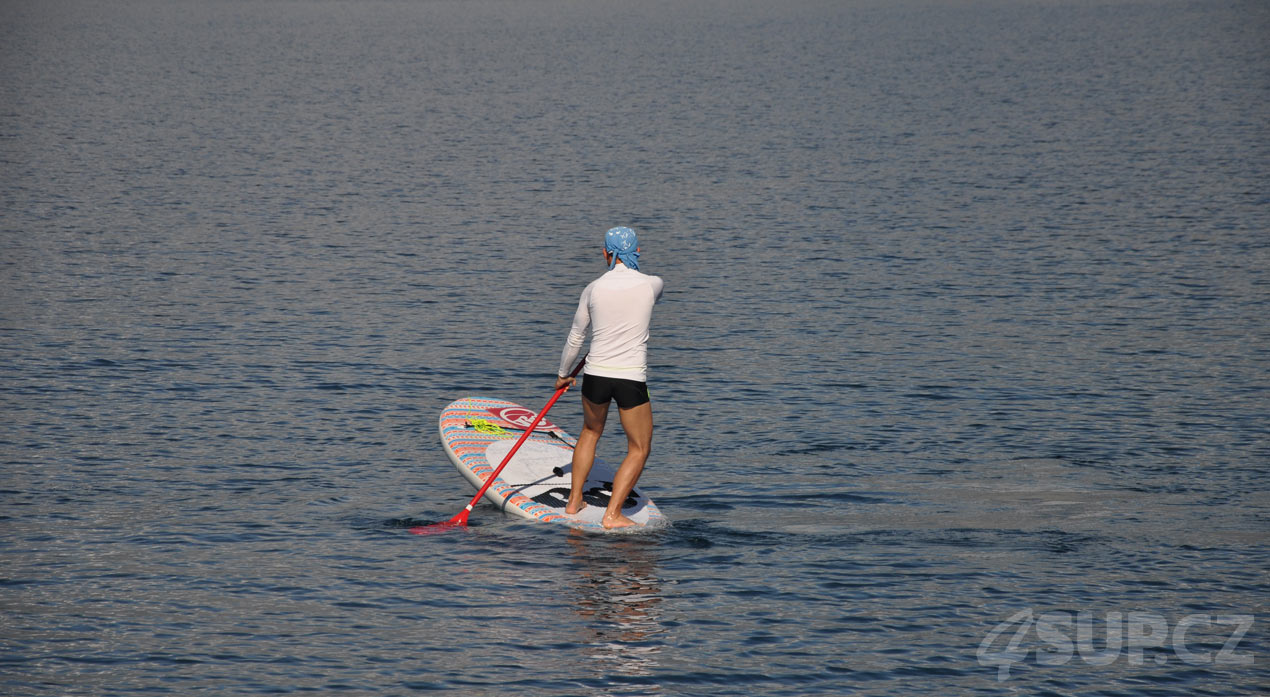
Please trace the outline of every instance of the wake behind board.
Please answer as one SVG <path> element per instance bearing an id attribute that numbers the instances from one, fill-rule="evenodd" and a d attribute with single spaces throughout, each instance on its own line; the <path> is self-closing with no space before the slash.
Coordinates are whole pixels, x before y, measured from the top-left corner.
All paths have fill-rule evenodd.
<path id="1" fill-rule="evenodd" d="M 544 418 L 502 471 L 493 485 L 486 491 L 485 498 L 507 513 L 528 519 L 559 524 L 583 530 L 605 532 L 600 520 L 611 497 L 611 487 L 616 468 L 597 459 L 588 476 L 584 497 L 588 505 L 576 515 L 565 514 L 565 508 L 570 490 L 574 438 Z M 475 489 L 479 489 L 498 466 L 536 416 L 536 412 L 506 400 L 481 397 L 468 397 L 451 403 L 441 411 L 439 427 L 440 437 L 449 459 Z M 636 488 L 623 504 L 623 513 L 637 524 L 635 529 L 660 527 L 668 522 L 653 502 Z"/>

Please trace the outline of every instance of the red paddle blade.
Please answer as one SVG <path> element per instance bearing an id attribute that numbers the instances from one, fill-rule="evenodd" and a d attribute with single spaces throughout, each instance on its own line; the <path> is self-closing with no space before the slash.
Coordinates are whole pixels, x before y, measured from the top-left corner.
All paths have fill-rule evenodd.
<path id="1" fill-rule="evenodd" d="M 411 534 L 420 535 L 427 535 L 443 533 L 452 528 L 467 526 L 470 510 L 465 509 L 447 521 L 424 526 L 413 527 L 408 529 Z"/>

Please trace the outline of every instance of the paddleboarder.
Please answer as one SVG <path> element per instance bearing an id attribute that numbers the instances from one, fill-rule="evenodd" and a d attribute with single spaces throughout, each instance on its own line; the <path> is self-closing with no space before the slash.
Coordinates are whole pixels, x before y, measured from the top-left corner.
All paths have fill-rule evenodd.
<path id="1" fill-rule="evenodd" d="M 610 403 L 617 401 L 620 421 L 627 436 L 627 453 L 614 478 L 611 498 L 601 522 L 605 528 L 626 527 L 634 523 L 621 512 L 621 506 L 639 479 L 650 452 L 653 429 L 652 411 L 647 385 L 646 352 L 652 308 L 662 294 L 663 279 L 638 271 L 639 246 L 636 232 L 628 227 L 614 227 L 605 234 L 604 257 L 608 270 L 583 290 L 562 355 L 555 389 L 574 386 L 576 379 L 568 376 L 590 331 L 591 338 L 582 385 L 583 426 L 572 457 L 571 491 L 565 513 L 576 514 L 584 508 L 583 491 L 606 421 Z"/>

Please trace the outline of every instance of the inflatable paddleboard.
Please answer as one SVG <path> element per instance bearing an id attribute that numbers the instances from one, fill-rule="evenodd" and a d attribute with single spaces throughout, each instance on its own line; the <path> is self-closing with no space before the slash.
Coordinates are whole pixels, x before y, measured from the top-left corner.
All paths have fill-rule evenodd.
<path id="1" fill-rule="evenodd" d="M 612 481 L 617 467 L 596 460 L 589 474 L 584 495 L 587 506 L 576 515 L 565 514 L 565 508 L 570 491 L 573 447 L 577 440 L 544 417 L 485 494 L 485 498 L 506 513 L 524 518 L 591 531 L 606 531 L 601 524 L 602 515 L 611 498 Z M 478 491 L 536 417 L 536 412 L 509 401 L 494 398 L 468 397 L 451 403 L 441 411 L 439 426 L 440 437 L 449 459 L 469 483 Z M 662 526 L 668 522 L 653 502 L 636 487 L 624 502 L 623 513 L 640 527 L 651 528 Z"/>

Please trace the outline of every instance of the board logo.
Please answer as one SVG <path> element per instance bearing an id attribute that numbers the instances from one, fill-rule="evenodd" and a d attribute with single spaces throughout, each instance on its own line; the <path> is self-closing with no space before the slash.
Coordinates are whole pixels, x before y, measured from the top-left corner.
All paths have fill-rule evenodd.
<path id="1" fill-rule="evenodd" d="M 527 429 L 533 422 L 537 413 L 523 407 L 517 406 L 510 407 L 491 407 L 486 410 L 496 418 L 509 424 L 514 428 Z M 551 431 L 558 430 L 556 426 L 544 418 L 534 430 L 539 431 Z"/>

